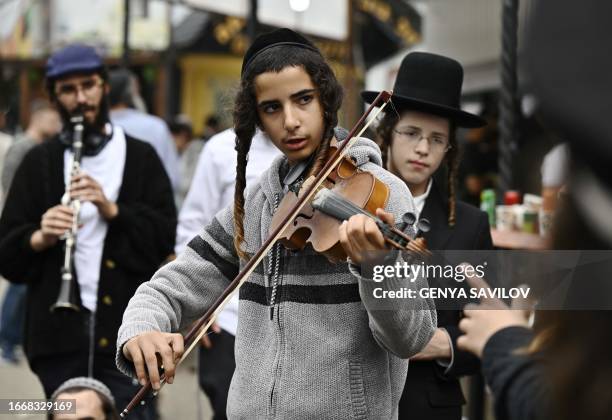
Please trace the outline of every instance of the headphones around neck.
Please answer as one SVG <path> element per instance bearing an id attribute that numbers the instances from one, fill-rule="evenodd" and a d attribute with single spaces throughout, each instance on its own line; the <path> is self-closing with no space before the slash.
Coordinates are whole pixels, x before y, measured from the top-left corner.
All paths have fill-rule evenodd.
<path id="1" fill-rule="evenodd" d="M 82 152 L 83 156 L 95 156 L 101 152 L 101 151 L 111 139 L 113 135 L 112 125 L 110 123 L 106 123 L 104 128 L 105 134 L 96 130 L 92 130 L 91 127 L 86 126 L 83 135 L 83 150 Z M 66 125 L 64 129 L 60 132 L 59 137 L 60 142 L 66 147 L 72 147 L 73 139 L 73 129 L 71 125 Z"/>

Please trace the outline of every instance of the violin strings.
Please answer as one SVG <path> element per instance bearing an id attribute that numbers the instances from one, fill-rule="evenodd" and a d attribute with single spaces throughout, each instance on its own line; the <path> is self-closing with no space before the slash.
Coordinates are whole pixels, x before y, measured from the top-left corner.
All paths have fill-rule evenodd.
<path id="1" fill-rule="evenodd" d="M 322 199 L 329 207 L 325 206 L 326 208 L 338 215 L 344 220 L 355 214 L 363 214 L 373 219 L 382 231 L 383 235 L 398 243 L 410 251 L 420 254 L 424 254 L 427 250 L 422 246 L 421 241 L 413 240 L 408 241 L 402 236 L 393 231 L 389 226 L 377 217 L 372 215 L 352 202 L 344 198 L 331 190 L 328 190 Z"/>
<path id="2" fill-rule="evenodd" d="M 322 190 L 312 202 L 313 207 L 340 219 L 345 220 L 356 214 L 363 214 L 371 218 L 377 223 L 378 227 L 382 230 L 384 235 L 405 247 L 405 239 L 396 234 L 389 226 L 377 217 L 372 215 L 352 202 L 348 200 L 336 193 L 330 190 Z"/>

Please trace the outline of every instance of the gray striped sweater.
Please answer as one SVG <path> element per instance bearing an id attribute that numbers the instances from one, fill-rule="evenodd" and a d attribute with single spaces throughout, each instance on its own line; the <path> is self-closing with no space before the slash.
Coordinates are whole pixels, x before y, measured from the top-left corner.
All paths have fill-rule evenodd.
<path id="1" fill-rule="evenodd" d="M 235 349 L 236 368 L 230 388 L 227 411 L 229 418 L 237 419 L 395 419 L 408 367 L 408 358 L 421 350 L 429 340 L 436 326 L 436 316 L 433 301 L 417 299 L 396 299 L 382 310 L 373 297 L 373 287 L 393 289 L 401 287 L 418 288 L 427 284 L 424 278 L 411 283 L 394 278 L 377 284 L 360 276 L 358 270 L 345 263 L 332 264 L 309 248 L 298 252 L 288 251 L 279 245 L 255 271 L 240 290 L 239 318 Z M 160 269 L 150 281 L 141 285 L 125 311 L 117 342 L 117 365 L 124 373 L 134 376 L 133 367 L 122 355 L 121 348 L 126 341 L 139 334 L 154 329 L 166 332 L 175 332 L 186 327 L 204 313 L 243 266 L 233 247 L 233 209 L 229 207 L 217 214 L 212 222 L 188 246 L 176 260 Z M 253 254 L 266 238 L 275 204 L 284 192 L 278 175 L 287 169 L 286 157 L 280 156 L 248 192 L 245 207 L 245 250 Z M 349 153 L 361 168 L 372 172 L 390 187 L 390 197 L 386 209 L 399 220 L 406 211 L 415 211 L 411 195 L 403 182 L 380 167 L 380 151 L 373 141 L 360 139 Z M 271 300 L 275 311 L 271 320 L 270 309 Z"/>

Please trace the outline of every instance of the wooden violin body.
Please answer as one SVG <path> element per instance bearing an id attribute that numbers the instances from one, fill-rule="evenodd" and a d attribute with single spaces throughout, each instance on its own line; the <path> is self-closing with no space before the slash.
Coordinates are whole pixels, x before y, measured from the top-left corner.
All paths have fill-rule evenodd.
<path id="1" fill-rule="evenodd" d="M 295 250 L 303 249 L 309 242 L 316 252 L 321 253 L 333 260 L 345 259 L 346 255 L 339 241 L 338 229 L 342 221 L 314 208 L 311 203 L 307 203 L 298 215 L 284 231 L 280 240 L 286 248 Z M 371 214 L 375 214 L 377 208 L 382 208 L 386 206 L 389 195 L 389 189 L 386 184 L 377 179 L 372 173 L 360 170 L 350 158 L 344 158 L 340 164 L 336 166 L 324 182 L 322 188 L 328 188 L 338 195 L 362 209 Z M 282 200 L 272 219 L 270 231 L 275 229 L 285 217 L 289 210 L 293 208 L 299 199 L 299 194 L 289 191 Z M 308 179 L 303 183 L 301 191 L 313 180 Z M 330 147 L 329 157 L 336 152 L 336 147 Z"/>

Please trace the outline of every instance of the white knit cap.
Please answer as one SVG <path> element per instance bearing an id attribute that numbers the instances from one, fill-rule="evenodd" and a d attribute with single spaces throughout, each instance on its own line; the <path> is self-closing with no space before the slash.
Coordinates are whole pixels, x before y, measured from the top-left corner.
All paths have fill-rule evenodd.
<path id="1" fill-rule="evenodd" d="M 62 393 L 68 391 L 73 388 L 85 388 L 93 390 L 98 392 L 107 398 L 114 406 L 115 402 L 114 398 L 109 388 L 104 384 L 98 380 L 88 377 L 76 377 L 68 380 L 61 384 L 53 393 L 50 400 L 54 400 Z"/>

